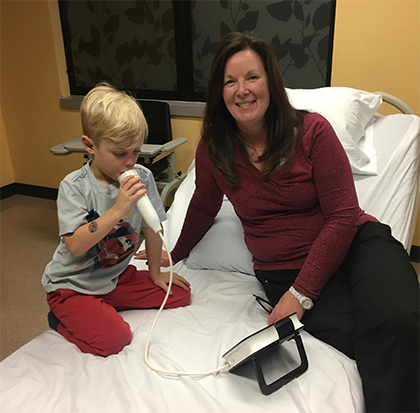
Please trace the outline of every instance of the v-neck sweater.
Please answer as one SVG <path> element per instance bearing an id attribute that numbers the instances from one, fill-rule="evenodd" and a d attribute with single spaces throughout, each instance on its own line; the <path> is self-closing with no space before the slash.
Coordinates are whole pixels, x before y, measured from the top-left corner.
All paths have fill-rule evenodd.
<path id="1" fill-rule="evenodd" d="M 299 274 L 293 286 L 301 293 L 316 300 L 323 287 L 342 262 L 354 237 L 358 226 L 367 221 L 378 221 L 373 217 L 365 213 L 359 206 L 350 165 L 346 154 L 330 123 L 319 114 L 312 113 L 305 116 L 303 137 L 295 150 L 289 172 L 281 165 L 269 175 L 264 176 L 258 169 L 246 162 L 241 152 L 236 150 L 236 161 L 241 184 L 237 187 L 227 184 L 213 165 L 204 142 L 200 140 L 196 153 L 196 188 L 190 203 L 182 231 L 171 255 L 175 263 L 182 260 L 200 240 L 210 227 L 221 206 L 224 193 L 232 204 L 243 226 L 245 242 L 253 258 L 254 269 L 263 270 L 300 269 Z"/>

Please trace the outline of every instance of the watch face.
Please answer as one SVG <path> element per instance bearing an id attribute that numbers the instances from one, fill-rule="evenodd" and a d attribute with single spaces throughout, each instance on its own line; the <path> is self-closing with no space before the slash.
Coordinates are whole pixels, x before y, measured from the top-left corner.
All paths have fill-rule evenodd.
<path id="1" fill-rule="evenodd" d="M 303 308 L 306 310 L 308 310 L 312 308 L 313 304 L 312 300 L 306 297 L 302 300 L 302 302 L 301 303 Z"/>

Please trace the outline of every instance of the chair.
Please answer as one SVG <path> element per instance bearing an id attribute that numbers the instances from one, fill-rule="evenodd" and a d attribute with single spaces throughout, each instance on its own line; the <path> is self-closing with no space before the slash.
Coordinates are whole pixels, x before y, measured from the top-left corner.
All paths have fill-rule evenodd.
<path id="1" fill-rule="evenodd" d="M 187 142 L 189 139 L 181 137 L 173 140 L 170 116 L 169 104 L 163 101 L 143 100 L 138 100 L 147 121 L 149 128 L 149 133 L 145 143 L 141 147 L 139 156 L 137 162 L 151 170 L 155 178 L 157 187 L 162 190 L 161 195 L 162 204 L 166 207 L 168 202 L 172 203 L 174 192 L 186 175 L 176 171 L 175 162 L 175 148 Z M 50 148 L 50 152 L 57 156 L 63 156 L 75 153 L 86 153 L 80 137 L 79 137 Z"/>

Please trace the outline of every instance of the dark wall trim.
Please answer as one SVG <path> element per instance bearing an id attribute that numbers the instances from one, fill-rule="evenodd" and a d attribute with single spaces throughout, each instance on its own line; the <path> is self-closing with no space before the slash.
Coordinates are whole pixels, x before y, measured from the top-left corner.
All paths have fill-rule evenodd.
<path id="1" fill-rule="evenodd" d="M 205 104 L 204 102 L 175 101 L 168 100 L 164 100 L 169 104 L 170 108 L 170 112 L 171 116 L 188 117 L 193 117 L 202 118 L 204 114 Z M 84 96 L 80 95 L 71 95 L 60 98 L 60 103 L 62 108 L 67 109 L 79 109 Z M 158 100 L 156 99 L 150 99 L 153 100 Z"/>
<path id="2" fill-rule="evenodd" d="M 420 246 L 412 245 L 410 253 L 410 259 L 413 263 L 414 262 L 420 263 Z"/>
<path id="3" fill-rule="evenodd" d="M 8 185 L 1 187 L 0 195 L 0 199 L 2 200 L 14 195 L 22 195 L 41 198 L 53 200 L 57 200 L 58 189 L 24 184 L 17 183 L 13 183 Z"/>

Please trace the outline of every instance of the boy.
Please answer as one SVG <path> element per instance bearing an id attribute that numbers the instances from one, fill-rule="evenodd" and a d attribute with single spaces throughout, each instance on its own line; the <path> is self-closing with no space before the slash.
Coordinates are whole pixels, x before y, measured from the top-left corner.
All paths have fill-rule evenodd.
<path id="1" fill-rule="evenodd" d="M 92 160 L 78 170 L 68 175 L 60 184 L 57 203 L 60 233 L 60 243 L 45 271 L 42 279 L 51 311 L 48 316 L 50 326 L 79 348 L 82 352 L 105 356 L 118 353 L 131 342 L 131 331 L 129 326 L 117 312 L 125 309 L 159 307 L 163 301 L 169 281 L 169 273 L 160 271 L 162 242 L 158 234 L 147 227 L 135 205 L 140 197 L 147 193 L 162 223 L 166 218 L 151 171 L 140 165 L 135 165 L 141 145 L 148 131 L 147 123 L 139 106 L 133 98 L 107 84 L 99 84 L 85 96 L 80 109 L 83 131 L 82 142 Z M 170 308 L 188 305 L 190 301 L 190 284 L 181 276 L 174 274 L 172 290 L 165 307 Z M 138 271 L 129 262 L 134 253 L 141 227 L 145 237 L 149 271 Z M 119 185 L 118 178 L 120 174 L 132 168 L 136 169 L 140 177 L 127 176 Z"/>

